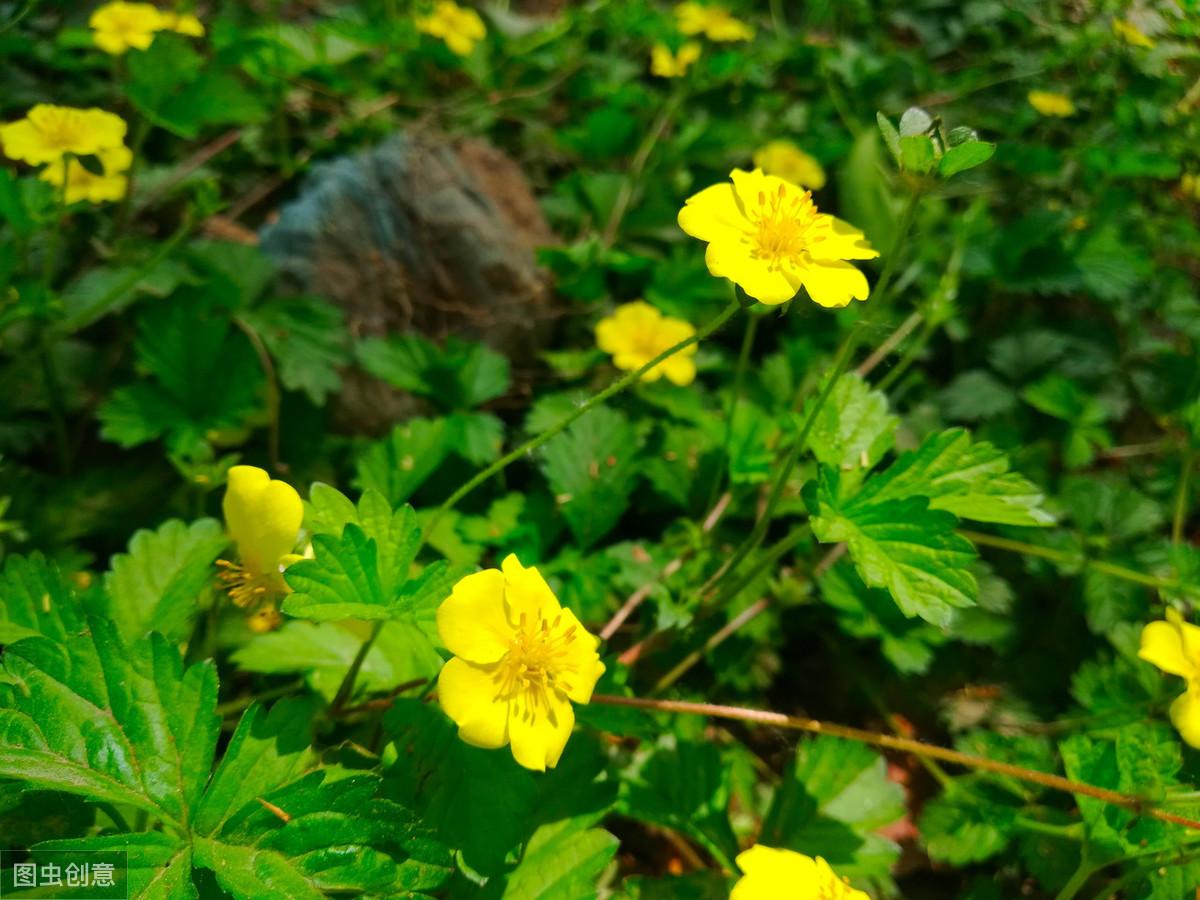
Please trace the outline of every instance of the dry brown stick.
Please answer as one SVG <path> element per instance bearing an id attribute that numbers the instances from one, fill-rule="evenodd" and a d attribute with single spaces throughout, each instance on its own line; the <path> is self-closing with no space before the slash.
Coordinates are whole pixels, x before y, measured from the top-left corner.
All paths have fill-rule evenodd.
<path id="1" fill-rule="evenodd" d="M 1010 777 L 1037 784 L 1052 790 L 1085 796 L 1128 809 L 1139 815 L 1200 831 L 1200 822 L 1159 809 L 1139 797 L 1023 767 L 915 740 L 812 719 L 768 711 L 706 703 L 601 695 L 594 695 L 591 701 L 608 705 L 629 707 L 652 711 L 691 714 L 709 717 L 738 720 L 788 729 L 828 735 Z"/>

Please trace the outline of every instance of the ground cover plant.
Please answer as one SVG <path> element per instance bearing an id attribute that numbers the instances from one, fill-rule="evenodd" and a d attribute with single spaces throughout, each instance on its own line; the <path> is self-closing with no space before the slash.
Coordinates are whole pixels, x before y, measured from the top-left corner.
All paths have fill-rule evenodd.
<path id="1" fill-rule="evenodd" d="M 1200 362 L 1200 12 L 1191 1 L 685 2 L 337 2 L 58 3 L 12 0 L 0 15 L 0 881 L 4 896 L 586 898 L 1194 898 L 1200 895 Z"/>

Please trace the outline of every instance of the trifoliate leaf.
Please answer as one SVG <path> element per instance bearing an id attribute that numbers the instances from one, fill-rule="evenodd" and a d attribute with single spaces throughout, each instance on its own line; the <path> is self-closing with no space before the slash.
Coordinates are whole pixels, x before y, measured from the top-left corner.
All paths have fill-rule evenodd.
<path id="1" fill-rule="evenodd" d="M 928 497 L 930 509 L 948 511 L 961 518 L 984 522 L 1028 526 L 1053 525 L 1054 519 L 1039 506 L 1045 497 L 1030 481 L 1009 470 L 1010 462 L 1005 454 L 987 442 L 972 442 L 969 432 L 957 428 L 929 435 L 917 450 L 904 454 L 886 470 L 872 477 L 855 497 L 856 501 L 880 503 L 914 497 Z"/>
<path id="2" fill-rule="evenodd" d="M 128 553 L 115 555 L 105 579 L 106 610 L 126 640 L 137 641 L 153 630 L 173 640 L 183 640 L 189 631 L 191 622 L 200 608 L 197 597 L 211 581 L 213 574 L 212 563 L 229 541 L 218 521 L 211 519 L 202 519 L 188 525 L 178 520 L 170 520 L 154 531 L 144 530 L 136 532 L 130 541 Z"/>
<path id="3" fill-rule="evenodd" d="M 870 495 L 873 478 L 855 495 L 847 499 L 840 495 L 838 473 L 822 465 L 816 492 L 817 513 L 811 521 L 814 534 L 822 543 L 845 542 L 859 574 L 866 586 L 886 588 L 906 616 L 919 616 L 936 625 L 948 626 L 952 609 L 974 604 L 978 588 L 970 569 L 975 553 L 971 544 L 953 532 L 958 520 L 947 511 L 931 509 L 927 498 L 918 495 L 880 500 Z"/>
<path id="4" fill-rule="evenodd" d="M 585 547 L 594 544 L 614 527 L 627 508 L 637 478 L 639 433 L 622 413 L 603 406 L 590 412 L 545 444 L 542 450 L 542 469 L 555 495 L 557 503 L 574 535 Z"/>
<path id="5" fill-rule="evenodd" d="M 888 878 L 888 870 L 899 854 L 897 846 L 874 832 L 905 815 L 903 788 L 887 779 L 885 760 L 877 752 L 861 744 L 824 736 L 800 742 L 794 761 L 774 795 L 759 837 L 759 843 L 825 857 L 840 874 L 875 881 Z"/>

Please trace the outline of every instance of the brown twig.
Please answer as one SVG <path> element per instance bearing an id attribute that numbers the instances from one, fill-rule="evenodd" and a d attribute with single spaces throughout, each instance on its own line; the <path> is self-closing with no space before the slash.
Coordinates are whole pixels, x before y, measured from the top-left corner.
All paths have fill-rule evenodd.
<path id="1" fill-rule="evenodd" d="M 1200 831 L 1200 822 L 1162 810 L 1135 796 L 1023 767 L 915 740 L 802 717 L 790 716 L 775 712 L 714 704 L 605 695 L 594 695 L 591 701 L 608 705 L 629 707 L 651 711 L 689 714 L 744 721 L 792 730 L 828 735 L 1014 778 L 1062 792 L 1085 796 L 1128 809 L 1138 815 Z"/>

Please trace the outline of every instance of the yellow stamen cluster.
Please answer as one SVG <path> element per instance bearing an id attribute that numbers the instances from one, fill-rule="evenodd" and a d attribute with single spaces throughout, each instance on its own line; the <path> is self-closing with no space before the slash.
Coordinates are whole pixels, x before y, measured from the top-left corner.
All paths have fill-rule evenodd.
<path id="1" fill-rule="evenodd" d="M 747 212 L 754 229 L 746 231 L 753 245 L 752 258 L 763 260 L 776 267 L 787 261 L 796 262 L 810 245 L 822 239 L 819 235 L 810 236 L 809 231 L 816 221 L 817 210 L 811 199 L 811 192 L 793 193 L 782 182 L 770 197 L 763 190 L 758 193 L 757 208 Z"/>
<path id="2" fill-rule="evenodd" d="M 245 567 L 225 559 L 218 559 L 215 564 L 220 568 L 217 577 L 223 589 L 228 593 L 234 604 L 242 608 L 249 608 L 256 605 L 274 591 L 271 575 L 250 572 Z"/>
<path id="3" fill-rule="evenodd" d="M 576 674 L 576 668 L 571 664 L 569 650 L 576 637 L 576 625 L 562 628 L 563 617 L 560 612 L 551 623 L 542 618 L 538 624 L 529 627 L 526 614 L 522 613 L 519 619 L 516 632 L 509 644 L 509 650 L 497 666 L 495 680 L 499 688 L 493 702 L 508 700 L 513 702 L 515 712 L 528 719 L 539 713 L 553 715 L 552 692 L 567 694 L 574 688 L 565 678 Z M 524 697 L 527 706 L 522 710 L 520 702 Z"/>

